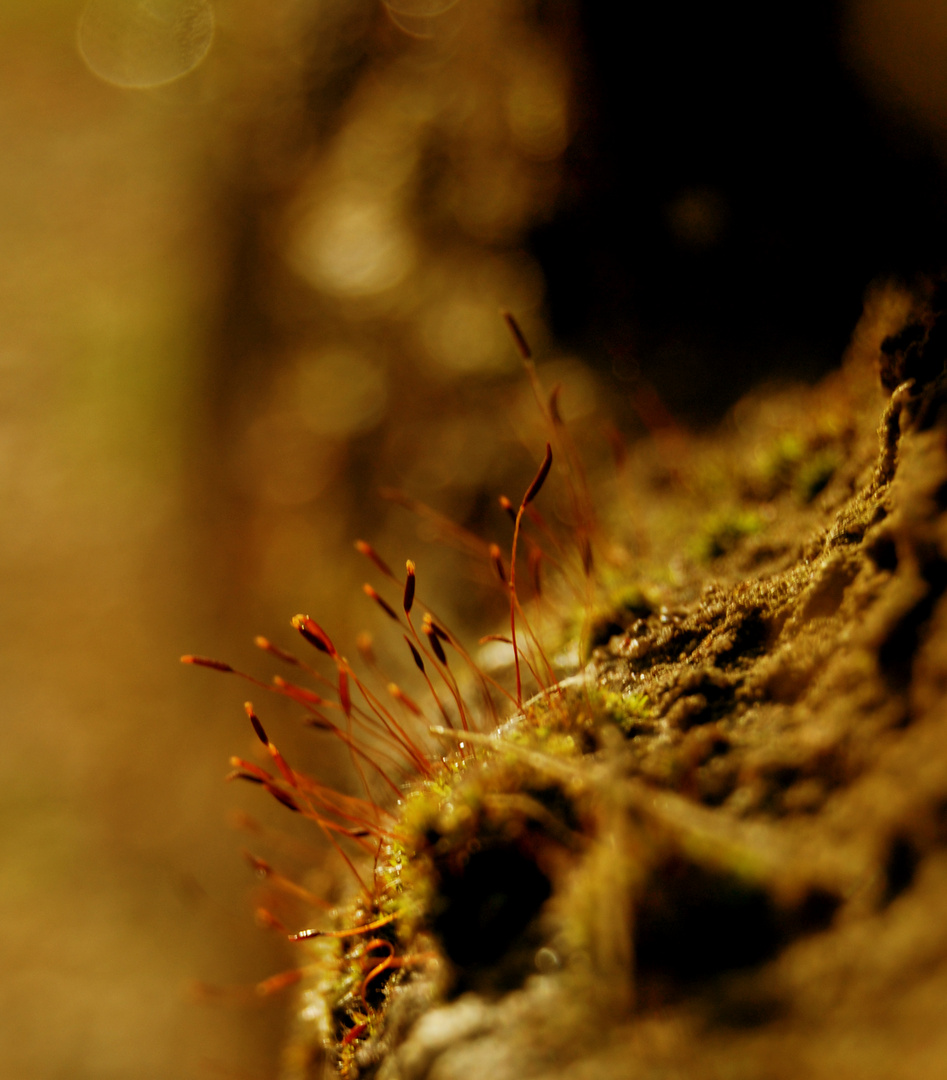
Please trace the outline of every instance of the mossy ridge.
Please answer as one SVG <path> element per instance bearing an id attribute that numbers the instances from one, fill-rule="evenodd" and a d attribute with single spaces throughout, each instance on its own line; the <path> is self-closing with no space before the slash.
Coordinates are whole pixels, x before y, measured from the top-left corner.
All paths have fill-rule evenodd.
<path id="1" fill-rule="evenodd" d="M 815 499 L 800 499 L 791 486 L 762 498 L 768 525 L 707 564 L 681 556 L 706 493 L 696 485 L 654 496 L 647 468 L 637 498 L 654 549 L 636 577 L 664 583 L 663 603 L 596 646 L 583 678 L 561 688 L 562 713 L 537 714 L 534 728 L 518 719 L 497 732 L 490 767 L 507 776 L 502 792 L 476 780 L 472 831 L 446 829 L 444 855 L 468 853 L 479 826 L 499 845 L 521 836 L 509 806 L 489 799 L 540 796 L 544 782 L 565 795 L 581 826 L 540 912 L 538 938 L 517 934 L 520 978 L 534 944 L 558 956 L 560 968 L 509 982 L 478 979 L 430 991 L 419 971 L 402 982 L 406 1010 L 394 995 L 375 1057 L 359 1063 L 360 1076 L 391 1080 L 596 1076 L 619 1078 L 631 1070 L 686 1078 L 832 1075 L 839 1040 L 876 1039 L 880 1051 L 864 1075 L 887 1076 L 906 1050 L 883 1007 L 912 992 L 914 1004 L 943 987 L 943 807 L 947 802 L 943 746 L 943 661 L 947 553 L 943 529 L 947 466 L 943 431 L 947 391 L 942 377 L 898 388 L 885 405 L 871 374 L 879 343 L 862 329 L 860 353 L 821 387 L 782 395 L 780 424 L 796 409 L 799 430 L 821 413 L 850 416 L 829 448 L 840 457 L 830 482 Z M 745 455 L 750 441 L 745 427 L 718 452 L 735 465 L 723 495 L 733 505 L 752 506 Z M 645 708 L 648 713 L 620 732 L 624 705 Z M 484 760 L 457 773 L 458 792 Z M 520 821 L 539 820 L 539 811 L 519 806 Z M 925 360 L 925 370 L 943 369 L 943 355 Z M 804 1060 L 790 1050 L 813 1047 Z"/>
<path id="2" fill-rule="evenodd" d="M 596 647 L 588 675 L 600 704 L 614 716 L 625 699 L 647 694 L 650 711 L 634 735 L 560 761 L 588 794 L 592 826 L 583 830 L 586 848 L 544 907 L 560 934 L 553 939 L 567 961 L 560 974 L 493 997 L 476 990 L 457 1003 L 438 998 L 389 1048 L 379 1076 L 401 1080 L 584 1076 L 620 1077 L 632 1070 L 678 1077 L 832 1075 L 840 1040 L 869 1040 L 879 1051 L 863 1064 L 871 1077 L 889 1075 L 908 1049 L 897 1033 L 910 1030 L 936 1038 L 929 1011 L 909 1030 L 883 1007 L 910 992 L 915 1005 L 942 988 L 946 961 L 938 913 L 943 906 L 943 663 L 947 551 L 943 542 L 945 389 L 941 378 L 897 390 L 885 408 L 869 370 L 877 352 L 863 348 L 862 353 L 824 387 L 795 393 L 799 423 L 823 410 L 852 417 L 832 446 L 840 461 L 822 494 L 808 501 L 787 486 L 769 503 L 776 511 L 766 528 L 705 565 L 679 560 L 664 605 Z M 655 548 L 680 553 L 695 520 L 668 496 L 639 503 Z M 732 471 L 734 505 L 748 505 L 744 472 Z M 703 493 L 692 490 L 678 499 L 699 506 Z M 436 1040 L 454 1020 L 456 1038 Z M 582 691 L 576 688 L 572 703 L 581 717 Z M 911 951 L 923 920 L 922 951 Z M 726 454 L 746 448 L 746 431 Z"/>
<path id="3" fill-rule="evenodd" d="M 333 1023 L 327 1042 L 340 1074 L 348 1080 L 369 1074 L 385 1051 L 388 1008 L 416 982 L 423 982 L 427 1002 L 448 1001 L 467 989 L 490 993 L 509 991 L 535 971 L 535 955 L 544 946 L 544 931 L 539 925 L 541 909 L 552 893 L 551 879 L 585 844 L 589 827 L 584 801 L 563 779 L 583 755 L 595 754 L 608 739 L 604 729 L 622 731 L 649 713 L 648 702 L 640 695 L 622 696 L 575 679 L 537 696 L 491 737 L 468 737 L 467 745 L 443 758 L 434 776 L 407 787 L 396 816 L 399 839 L 384 843 L 374 866 L 375 895 L 369 907 L 361 899 L 335 915 L 338 928 L 356 927 L 389 915 L 395 919 L 377 934 L 395 949 L 399 963 L 374 985 L 371 1002 L 363 996 L 368 941 L 360 937 L 346 938 L 327 956 L 322 942 L 319 962 L 337 972 L 322 987 Z"/>
<path id="4" fill-rule="evenodd" d="M 427 1010 L 448 1007 L 462 992 L 495 1001 L 529 984 L 543 953 L 555 958 L 555 994 L 588 994 L 609 1012 L 635 993 L 631 953 L 618 947 L 619 963 L 613 955 L 615 930 L 632 933 L 622 914 L 607 920 L 596 906 L 603 878 L 625 894 L 629 912 L 635 909 L 638 977 L 647 979 L 652 966 L 690 980 L 725 968 L 749 965 L 772 953 L 800 921 L 799 901 L 780 899 L 771 855 L 742 837 L 690 816 L 682 803 L 655 808 L 643 790 L 628 788 L 610 762 L 638 724 L 652 719 L 651 703 L 640 691 L 622 695 L 579 675 L 533 701 L 493 735 L 470 738 L 479 754 L 452 754 L 435 780 L 420 782 L 406 792 L 397 824 L 407 840 L 388 845 L 375 867 L 398 911 L 397 938 L 404 957 L 425 956 L 424 963 L 406 965 L 390 977 L 370 1022 L 351 1042 L 344 1039 L 362 1015 L 356 1012 L 335 1036 L 337 1063 L 345 1080 L 373 1076 L 392 1050 L 387 1028 L 389 1009 L 398 1014 L 400 997 L 416 1002 L 419 988 Z M 349 956 L 357 971 L 341 976 L 336 995 L 341 1001 L 363 975 L 358 950 Z M 577 1039 L 588 1026 L 588 1013 L 572 1004 L 564 1025 Z M 708 918 L 720 948 L 699 962 Z M 822 890 L 829 913 L 837 903 L 831 888 Z M 626 838 L 620 851 L 611 847 L 617 830 Z M 684 879 L 672 867 L 688 866 Z"/>

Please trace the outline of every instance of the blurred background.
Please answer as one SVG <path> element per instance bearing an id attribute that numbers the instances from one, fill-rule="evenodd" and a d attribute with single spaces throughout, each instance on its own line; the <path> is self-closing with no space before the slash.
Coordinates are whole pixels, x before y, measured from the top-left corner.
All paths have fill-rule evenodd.
<path id="1" fill-rule="evenodd" d="M 279 807 L 221 782 L 230 753 L 254 753 L 236 682 L 177 664 L 181 652 L 212 654 L 265 677 L 272 668 L 251 644 L 255 632 L 294 646 L 289 616 L 308 611 L 348 650 L 362 627 L 384 630 L 359 588 L 371 570 L 351 549 L 363 535 L 395 565 L 414 556 L 423 590 L 453 626 L 479 633 L 499 615 L 486 566 L 455 555 L 429 521 L 376 493 L 400 488 L 480 535 L 506 540 L 497 493 L 519 497 L 541 457 L 544 433 L 497 308 L 515 310 L 539 355 L 543 381 L 564 383 L 563 401 L 593 472 L 607 464 L 610 425 L 634 441 L 667 412 L 685 427 L 711 424 L 747 387 L 766 379 L 813 378 L 839 361 L 872 281 L 942 267 L 947 218 L 947 9 L 935 0 L 804 0 L 794 5 L 632 4 L 620 26 L 608 4 L 565 0 L 9 0 L 0 9 L 0 562 L 4 754 L 0 758 L 0 1049 L 10 1077 L 275 1077 L 286 1007 L 241 990 L 291 963 L 285 946 L 253 925 L 253 877 L 239 850 L 248 847 L 296 869 L 319 860 Z M 294 762 L 324 773 L 336 755 L 288 711 L 256 697 L 259 712 Z M 187 988 L 197 979 L 231 990 L 204 1002 Z M 232 831 L 236 812 L 280 833 Z"/>

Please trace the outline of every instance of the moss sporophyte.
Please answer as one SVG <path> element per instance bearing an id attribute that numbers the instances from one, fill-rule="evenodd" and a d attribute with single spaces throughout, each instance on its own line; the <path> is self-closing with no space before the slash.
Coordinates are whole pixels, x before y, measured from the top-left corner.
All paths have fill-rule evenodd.
<path id="1" fill-rule="evenodd" d="M 551 433 L 542 460 L 518 505 L 501 496 L 500 504 L 513 522 L 508 563 L 495 543 L 488 548 L 497 583 L 509 594 L 509 634 L 491 635 L 480 643 L 507 648 L 510 661 L 509 683 L 480 664 L 418 594 L 416 565 L 408 559 L 403 578 L 364 540 L 355 548 L 401 596 L 397 606 L 369 583 L 364 592 L 396 626 L 429 694 L 424 708 L 392 681 L 382 691 L 340 653 L 327 632 L 306 614 L 293 617 L 292 628 L 321 656 L 329 674 L 260 636 L 256 645 L 304 678 L 263 682 L 220 661 L 189 655 L 182 662 L 237 676 L 303 706 L 307 724 L 341 741 L 364 791 L 361 797 L 347 795 L 292 767 L 271 738 L 250 701 L 244 709 L 271 767 L 234 757 L 229 778 L 257 784 L 283 807 L 310 820 L 336 852 L 357 888 L 350 903 L 333 906 L 276 872 L 265 860 L 250 856 L 254 870 L 323 913 L 319 925 L 286 934 L 302 956 L 297 967 L 259 983 L 257 991 L 266 996 L 300 982 L 306 1033 L 294 1046 L 290 1074 L 306 1075 L 323 1052 L 346 1079 L 371 1072 L 385 1054 L 392 1032 L 419 1003 L 449 1000 L 468 989 L 493 994 L 518 986 L 538 968 L 559 968 L 565 943 L 555 939 L 547 903 L 568 868 L 588 845 L 596 817 L 578 761 L 602 745 L 604 726 L 623 731 L 648 711 L 646 697 L 598 691 L 580 679 L 563 679 L 541 643 L 517 584 L 518 547 L 528 544 L 527 567 L 533 601 L 542 596 L 541 564 L 572 574 L 574 591 L 582 599 L 591 594 L 593 519 L 581 469 L 559 415 L 556 391 L 544 402 L 524 338 L 512 316 L 504 315 L 529 372 Z M 554 464 L 553 443 L 564 461 L 574 550 L 570 551 L 533 507 Z M 257 917 L 269 927 L 284 928 L 278 916 L 261 909 Z"/>
<path id="2" fill-rule="evenodd" d="M 345 794 L 293 767 L 249 703 L 246 708 L 264 762 L 233 759 L 231 777 L 253 783 L 323 834 L 353 891 L 348 903 L 326 898 L 254 855 L 251 864 L 279 892 L 304 906 L 259 912 L 260 921 L 285 933 L 299 954 L 296 966 L 259 984 L 262 995 L 295 985 L 297 1025 L 284 1062 L 286 1078 L 323 1077 L 325 1067 L 348 1080 L 545 1076 L 586 1075 L 625 1076 L 632 1046 L 646 1074 L 661 1072 L 679 1031 L 713 1055 L 741 1022 L 769 1023 L 775 994 L 806 1017 L 807 983 L 795 974 L 803 938 L 863 917 L 886 887 L 885 853 L 897 828 L 883 800 L 861 804 L 856 781 L 872 753 L 849 750 L 857 741 L 903 731 L 910 700 L 902 694 L 904 619 L 929 617 L 907 549 L 929 552 L 929 538 L 908 497 L 932 443 L 910 433 L 930 391 L 894 393 L 876 435 L 878 405 L 869 352 L 823 388 L 799 391 L 784 421 L 804 445 L 832 460 L 799 498 L 796 444 L 780 451 L 794 471 L 761 485 L 758 458 L 723 441 L 694 465 L 675 494 L 655 470 L 652 500 L 636 497 L 636 530 L 649 538 L 633 575 L 610 559 L 558 401 L 541 393 L 521 333 L 510 319 L 547 426 L 549 443 L 520 501 L 499 500 L 513 527 L 509 551 L 480 542 L 479 549 L 508 605 L 508 628 L 472 651 L 425 600 L 423 570 L 409 560 L 398 574 L 370 543 L 355 544 L 377 577 L 364 591 L 399 636 L 424 692 L 413 696 L 384 677 L 366 641 L 358 642 L 363 664 L 352 665 L 322 626 L 304 614 L 291 623 L 318 661 L 314 665 L 260 637 L 256 645 L 294 674 L 267 684 L 219 662 L 190 656 L 185 661 L 241 677 L 302 707 L 308 724 L 336 741 L 350 760 L 357 794 Z M 843 827 L 819 831 L 815 812 L 831 797 L 856 807 L 839 822 L 874 820 L 871 843 L 854 843 Z M 559 533 L 536 507 L 563 493 Z M 674 1075 L 719 1076 L 726 1068 L 700 1072 L 696 1051 Z M 779 443 L 762 409 L 757 446 Z M 668 1015 L 673 1036 L 647 1034 Z M 930 483 L 938 493 L 947 485 L 946 463 Z"/>

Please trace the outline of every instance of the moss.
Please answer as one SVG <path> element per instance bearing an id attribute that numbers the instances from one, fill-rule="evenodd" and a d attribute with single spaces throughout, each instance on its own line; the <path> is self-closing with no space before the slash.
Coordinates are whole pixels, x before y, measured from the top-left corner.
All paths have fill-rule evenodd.
<path id="1" fill-rule="evenodd" d="M 648 720 L 652 714 L 652 707 L 647 694 L 637 691 L 622 694 L 606 688 L 597 688 L 589 693 L 589 702 L 593 715 L 601 721 L 613 724 L 620 729 L 626 737 L 638 733 L 642 721 Z"/>
<path id="2" fill-rule="evenodd" d="M 943 656 L 947 644 L 942 551 L 947 462 L 943 432 L 947 392 L 942 382 L 898 393 L 883 416 L 866 361 L 817 390 L 802 389 L 745 414 L 742 426 L 696 457 L 717 462 L 718 491 L 640 480 L 635 526 L 648 536 L 640 550 L 672 567 L 659 609 L 638 586 L 610 588 L 592 620 L 609 639 L 608 619 L 633 634 L 597 651 L 583 674 L 536 698 L 494 734 L 473 737 L 474 754 L 437 759 L 438 774 L 405 795 L 396 832 L 376 866 L 377 907 L 400 914 L 390 933 L 404 967 L 374 988 L 366 1030 L 341 1048 L 342 1067 L 353 1079 L 585 1074 L 614 1078 L 640 1073 L 696 1077 L 834 1075 L 840 1044 L 869 1046 L 860 1075 L 894 1074 L 906 1048 L 940 1036 L 939 1016 L 918 1011 L 909 1024 L 900 1002 L 930 998 L 945 969 L 939 937 L 945 892 L 943 857 L 945 791 Z M 348 995 L 351 1024 L 365 1007 L 358 946 L 350 946 L 333 1001 Z M 795 434 L 779 437 L 764 465 L 768 488 L 746 458 L 776 414 Z M 740 544 L 768 524 L 774 483 L 781 498 L 764 543 Z M 811 500 L 839 472 L 838 500 Z M 711 498 L 728 509 L 693 528 Z M 914 1074 L 939 1077 L 940 1050 Z M 647 580 L 652 567 L 635 563 L 635 580 Z M 408 1022 L 398 1018 L 405 1001 L 415 1003 Z M 690 537 L 695 561 L 680 560 Z M 670 1035 L 654 1043 L 655 1021 Z"/>
<path id="3" fill-rule="evenodd" d="M 772 498 L 782 491 L 791 490 L 797 499 L 804 504 L 811 502 L 828 484 L 840 464 L 840 452 L 833 444 L 839 436 L 838 424 L 822 417 L 821 427 L 805 436 L 797 432 L 784 432 L 760 457 L 756 474 L 760 483 L 751 485 L 763 498 Z"/>
<path id="4" fill-rule="evenodd" d="M 769 449 L 761 455 L 759 463 L 759 474 L 764 483 L 774 491 L 790 485 L 800 464 L 806 455 L 806 443 L 798 433 L 787 432 L 780 435 Z"/>
<path id="5" fill-rule="evenodd" d="M 699 532 L 691 541 L 690 548 L 692 556 L 699 562 L 710 562 L 730 552 L 745 538 L 759 533 L 764 528 L 764 520 L 756 509 L 733 508 L 712 515 L 706 518 Z"/>
<path id="6" fill-rule="evenodd" d="M 794 478 L 793 487 L 797 498 L 804 503 L 809 503 L 829 484 L 840 463 L 839 454 L 833 449 L 827 448 L 816 452 L 800 463 Z"/>

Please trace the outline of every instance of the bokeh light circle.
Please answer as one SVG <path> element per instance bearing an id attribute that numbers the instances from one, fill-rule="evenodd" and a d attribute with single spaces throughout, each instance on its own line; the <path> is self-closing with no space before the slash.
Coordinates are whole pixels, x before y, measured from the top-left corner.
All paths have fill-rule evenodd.
<path id="1" fill-rule="evenodd" d="M 89 0 L 80 17 L 78 27 L 78 46 L 80 54 L 92 72 L 105 81 L 118 86 L 143 89 L 161 85 L 179 78 L 196 68 L 208 53 L 214 36 L 215 16 L 208 0 Z"/>
<path id="2" fill-rule="evenodd" d="M 456 6 L 459 0 L 384 0 L 385 6 L 392 14 L 412 18 L 434 18 L 444 14 Z"/>

